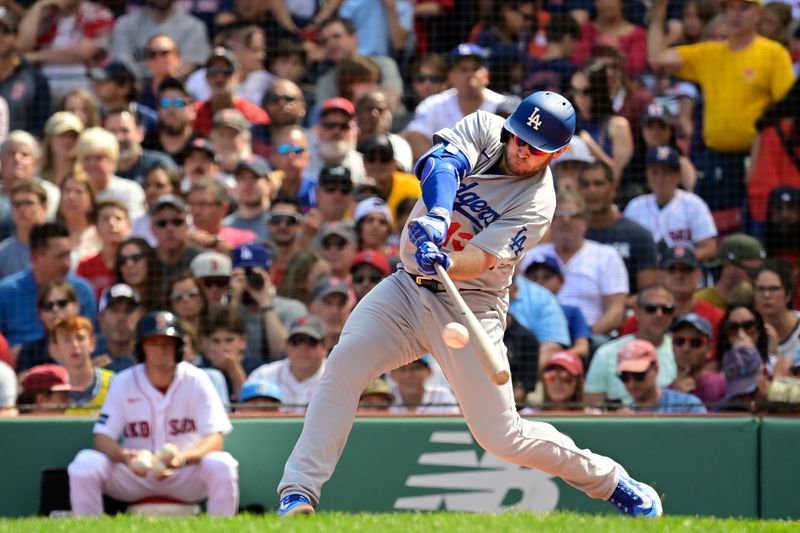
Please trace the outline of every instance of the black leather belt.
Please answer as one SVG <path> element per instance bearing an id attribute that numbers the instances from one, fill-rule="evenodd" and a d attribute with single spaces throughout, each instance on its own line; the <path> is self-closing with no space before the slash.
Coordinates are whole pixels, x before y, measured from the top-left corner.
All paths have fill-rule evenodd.
<path id="1" fill-rule="evenodd" d="M 445 292 L 446 289 L 442 283 L 433 278 L 428 277 L 415 274 L 405 271 L 414 281 L 418 285 L 434 293 L 438 293 Z"/>

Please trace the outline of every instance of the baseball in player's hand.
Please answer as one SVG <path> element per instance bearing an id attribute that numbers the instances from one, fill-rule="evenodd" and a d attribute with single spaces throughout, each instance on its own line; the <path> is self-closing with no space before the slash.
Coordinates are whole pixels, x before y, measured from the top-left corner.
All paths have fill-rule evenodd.
<path id="1" fill-rule="evenodd" d="M 450 223 L 449 216 L 443 212 L 434 212 L 432 211 L 425 215 L 414 219 L 409 223 L 408 230 L 408 234 L 412 243 L 419 248 L 423 243 L 428 242 L 440 247 L 444 243 Z"/>
<path id="2" fill-rule="evenodd" d="M 439 249 L 436 245 L 431 242 L 423 242 L 418 248 L 416 252 L 415 257 L 418 266 L 421 273 L 430 276 L 436 275 L 434 264 L 439 262 L 447 271 L 452 265 L 452 260 L 445 252 Z"/>

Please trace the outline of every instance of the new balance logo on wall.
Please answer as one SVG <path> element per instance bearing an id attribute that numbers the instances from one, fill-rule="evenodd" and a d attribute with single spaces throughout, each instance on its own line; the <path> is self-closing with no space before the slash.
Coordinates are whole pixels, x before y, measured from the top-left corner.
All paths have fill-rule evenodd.
<path id="1" fill-rule="evenodd" d="M 479 458 L 479 448 L 474 442 L 470 433 L 465 431 L 437 431 L 432 433 L 430 442 L 436 444 L 463 445 L 463 449 L 452 451 L 423 453 L 417 460 L 418 465 L 442 467 L 442 472 L 412 475 L 406 481 L 406 487 L 425 488 L 428 495 L 397 498 L 394 504 L 394 509 L 411 510 L 439 510 L 472 512 L 536 511 L 540 512 L 555 510 L 559 499 L 559 489 L 552 477 L 545 473 L 512 464 L 486 453 Z M 436 494 L 429 494 L 433 490 L 438 490 Z M 454 467 L 462 468 L 454 472 Z"/>

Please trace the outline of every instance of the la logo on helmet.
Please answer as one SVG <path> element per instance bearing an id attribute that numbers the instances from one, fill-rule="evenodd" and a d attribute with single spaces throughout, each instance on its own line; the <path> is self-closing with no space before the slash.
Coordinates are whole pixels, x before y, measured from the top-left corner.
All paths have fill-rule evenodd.
<path id="1" fill-rule="evenodd" d="M 539 107 L 535 107 L 532 113 L 527 120 L 527 124 L 529 127 L 533 127 L 534 130 L 538 131 L 542 123 L 540 115 L 540 111 Z"/>

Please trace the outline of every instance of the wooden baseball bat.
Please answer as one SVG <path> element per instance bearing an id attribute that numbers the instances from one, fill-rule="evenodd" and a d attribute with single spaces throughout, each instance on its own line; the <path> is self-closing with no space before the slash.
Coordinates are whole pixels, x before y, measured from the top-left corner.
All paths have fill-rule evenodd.
<path id="1" fill-rule="evenodd" d="M 463 323 L 468 331 L 479 360 L 491 381 L 497 385 L 504 385 L 510 379 L 510 372 L 477 318 L 466 303 L 447 272 L 442 265 L 434 262 L 434 267 L 447 292 L 454 302 L 458 310 L 463 317 Z"/>

